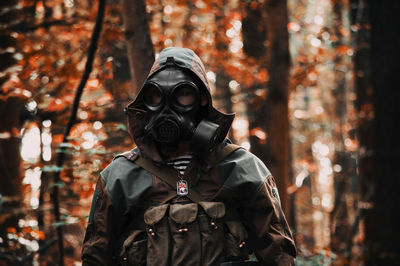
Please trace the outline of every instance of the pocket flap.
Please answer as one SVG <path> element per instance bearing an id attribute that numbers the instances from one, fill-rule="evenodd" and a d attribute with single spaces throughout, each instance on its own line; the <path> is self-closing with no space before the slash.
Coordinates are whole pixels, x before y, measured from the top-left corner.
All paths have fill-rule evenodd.
<path id="1" fill-rule="evenodd" d="M 136 237 L 138 237 L 142 232 L 143 234 L 143 230 L 134 230 L 125 240 L 123 243 L 122 249 L 120 255 L 121 256 L 125 256 L 126 252 L 127 254 L 127 249 L 131 244 L 131 243 L 135 241 Z"/>
<path id="2" fill-rule="evenodd" d="M 160 221 L 165 215 L 166 211 L 168 208 L 169 204 L 162 204 L 162 205 L 150 208 L 144 213 L 144 220 L 147 225 L 153 225 Z"/>
<path id="3" fill-rule="evenodd" d="M 199 203 L 202 207 L 206 213 L 210 218 L 215 219 L 221 218 L 225 216 L 225 206 L 223 202 L 199 202 Z"/>
<path id="4" fill-rule="evenodd" d="M 248 236 L 248 234 L 241 222 L 237 221 L 225 221 L 225 223 L 228 228 L 228 229 L 233 236 L 237 238 L 241 241 L 247 240 Z"/>
<path id="5" fill-rule="evenodd" d="M 191 203 L 187 204 L 174 204 L 170 206 L 170 210 L 169 215 L 171 219 L 175 222 L 179 224 L 186 224 L 194 222 L 196 219 L 198 211 L 198 205 L 195 203 Z"/>

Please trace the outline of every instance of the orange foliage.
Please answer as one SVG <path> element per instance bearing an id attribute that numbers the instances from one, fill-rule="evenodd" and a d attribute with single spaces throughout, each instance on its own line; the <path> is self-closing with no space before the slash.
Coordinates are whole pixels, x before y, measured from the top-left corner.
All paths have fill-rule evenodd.
<path id="1" fill-rule="evenodd" d="M 250 135 L 253 136 L 257 137 L 260 144 L 265 144 L 267 139 L 268 135 L 264 130 L 259 127 L 256 127 L 250 130 Z"/>
<path id="2" fill-rule="evenodd" d="M 47 237 L 45 237 L 45 233 L 43 231 L 37 230 L 32 230 L 31 233 L 31 235 L 35 238 L 39 240 L 43 240 Z"/>
<path id="3" fill-rule="evenodd" d="M 25 234 L 31 233 L 32 231 L 32 227 L 24 227 L 23 229 L 22 227 L 22 232 Z"/>
<path id="4" fill-rule="evenodd" d="M 52 136 L 52 141 L 54 144 L 58 144 L 62 143 L 63 139 L 63 134 L 56 134 Z"/>
<path id="5" fill-rule="evenodd" d="M 338 46 L 334 49 L 338 52 L 342 54 L 347 55 L 348 51 L 352 48 L 347 45 L 341 45 L 339 46 Z"/>
<path id="6" fill-rule="evenodd" d="M 108 92 L 106 93 L 102 96 L 96 100 L 96 104 L 99 106 L 102 106 L 110 102 L 113 98 L 112 94 Z"/>
<path id="7" fill-rule="evenodd" d="M 7 229 L 7 233 L 14 234 L 16 234 L 17 231 L 16 228 L 12 227 L 8 227 Z"/>

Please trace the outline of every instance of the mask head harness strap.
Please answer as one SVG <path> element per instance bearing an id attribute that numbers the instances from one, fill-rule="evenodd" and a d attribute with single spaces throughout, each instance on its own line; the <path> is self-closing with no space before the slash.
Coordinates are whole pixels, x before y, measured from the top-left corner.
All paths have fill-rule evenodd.
<path id="1" fill-rule="evenodd" d="M 166 65 L 167 67 L 170 66 L 175 66 L 176 65 L 175 61 L 173 57 L 167 57 L 166 61 Z"/>

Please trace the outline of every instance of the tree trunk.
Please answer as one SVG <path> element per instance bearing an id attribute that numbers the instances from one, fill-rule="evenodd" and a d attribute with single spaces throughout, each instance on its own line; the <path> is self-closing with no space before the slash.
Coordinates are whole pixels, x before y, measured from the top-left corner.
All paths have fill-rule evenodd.
<path id="1" fill-rule="evenodd" d="M 15 135 L 20 130 L 19 117 L 19 111 L 23 105 L 24 100 L 17 97 L 7 98 L 7 101 L 0 100 L 0 133 L 9 136 L 9 138 L 0 139 L 0 193 L 4 196 L 21 196 L 21 190 L 20 161 L 21 161 L 19 152 L 20 138 Z"/>
<path id="2" fill-rule="evenodd" d="M 400 6 L 400 1 L 368 1 L 370 9 L 371 35 L 371 62 L 374 112 L 374 143 L 372 157 L 373 166 L 376 167 L 375 176 L 368 175 L 364 185 L 372 188 L 371 208 L 366 211 L 365 224 L 365 232 L 367 247 L 367 265 L 400 265 L 400 247 L 398 243 L 400 236 L 399 223 L 400 225 L 399 215 L 398 192 L 400 185 L 397 165 L 399 146 L 399 138 L 395 129 L 395 111 L 399 98 L 398 87 L 400 83 L 399 66 L 399 57 L 400 37 L 398 33 L 397 23 Z"/>
<path id="3" fill-rule="evenodd" d="M 2 241 L 0 248 L 8 246 L 7 227 L 17 228 L 18 224 L 18 219 L 22 212 L 21 208 L 22 198 L 22 179 L 20 166 L 21 160 L 19 150 L 21 140 L 19 134 L 21 125 L 20 121 L 21 117 L 20 111 L 26 101 L 25 95 L 11 95 L 14 93 L 13 88 L 5 88 L 5 83 L 9 80 L 10 75 L 6 70 L 16 64 L 16 60 L 14 57 L 15 52 L 8 48 L 17 48 L 16 38 L 12 36 L 10 31 L 4 29 L 0 34 L 0 71 L 3 75 L 0 78 L 0 195 L 1 199 L 0 214 L 0 237 Z M 5 3 L 1 3 L 2 12 L 1 17 L 0 26 L 6 28 L 13 15 L 15 15 L 14 11 L 17 10 L 17 1 L 9 1 Z"/>
<path id="4" fill-rule="evenodd" d="M 3 246 L 7 247 L 8 243 L 8 239 L 6 230 L 8 227 L 17 228 L 18 226 L 18 220 L 22 213 L 21 207 L 22 205 L 22 178 L 20 166 L 21 160 L 19 151 L 21 139 L 17 135 L 20 129 L 19 117 L 20 115 L 19 109 L 20 110 L 24 103 L 23 99 L 15 96 L 4 101 L 0 98 L 0 134 L 3 136 L 0 139 L 0 196 L 2 197 L 0 209 L 1 209 L 0 236 L 5 242 L 0 243 L 0 247 Z"/>
<path id="5" fill-rule="evenodd" d="M 353 29 L 353 37 L 355 41 L 354 51 L 354 57 L 355 89 L 357 96 L 355 106 L 358 113 L 358 124 L 357 135 L 360 145 L 358 163 L 358 170 L 360 190 L 360 202 L 357 216 L 353 224 L 353 228 L 348 240 L 348 251 L 350 251 L 353 244 L 353 239 L 358 229 L 360 220 L 365 217 L 365 233 L 369 235 L 369 231 L 374 230 L 370 224 L 369 220 L 374 219 L 371 211 L 367 209 L 371 207 L 372 196 L 374 189 L 374 180 L 377 174 L 376 170 L 374 149 L 375 145 L 373 98 L 373 92 L 371 84 L 371 55 L 370 32 L 370 23 L 369 4 L 363 1 L 352 0 L 352 5 L 351 22 Z"/>
<path id="6" fill-rule="evenodd" d="M 155 56 L 154 49 L 151 38 L 146 9 L 146 5 L 144 0 L 122 0 L 123 8 L 124 32 L 127 45 L 128 56 L 133 87 L 132 94 L 136 95 L 146 79 L 149 72 L 154 61 Z"/>
<path id="7" fill-rule="evenodd" d="M 218 4 L 214 2 L 214 7 L 216 11 L 215 19 L 216 28 L 214 42 L 215 40 L 215 48 L 219 57 L 215 60 L 223 60 L 228 57 L 229 48 L 228 44 L 230 40 L 226 35 L 225 31 L 226 27 L 226 14 L 224 8 L 226 4 L 225 0 Z M 216 74 L 216 80 L 215 84 L 216 88 L 214 97 L 222 100 L 222 104 L 220 107 L 224 112 L 229 113 L 233 113 L 233 107 L 231 99 L 232 95 L 229 85 L 231 78 L 226 72 L 225 68 L 223 64 L 217 63 Z M 228 137 L 232 139 L 232 131 L 230 131 Z"/>
<path id="8" fill-rule="evenodd" d="M 265 101 L 261 105 L 255 106 L 251 106 L 249 111 L 250 115 L 249 123 L 250 132 L 254 132 L 255 128 L 266 133 L 266 140 L 261 139 L 253 134 L 250 134 L 251 151 L 259 157 L 267 166 L 276 180 L 281 199 L 282 207 L 287 217 L 289 217 L 289 208 L 288 195 L 286 190 L 289 182 L 289 131 L 288 108 L 288 84 L 290 59 L 288 45 L 288 36 L 287 25 L 288 21 L 286 1 L 279 1 L 273 0 L 266 2 L 264 11 L 267 17 L 265 21 L 261 20 L 264 25 L 259 25 L 260 21 L 259 19 L 252 20 L 253 16 L 263 18 L 258 9 L 248 8 L 247 17 L 243 20 L 244 51 L 250 56 L 257 58 L 263 57 L 260 63 L 261 67 L 267 68 L 269 75 L 269 80 L 267 84 L 267 96 Z M 259 89 L 260 85 L 253 88 Z M 267 48 L 263 45 L 267 42 Z M 263 55 L 267 51 L 267 56 Z"/>
<path id="9" fill-rule="evenodd" d="M 350 180 L 352 172 L 352 167 L 350 155 L 346 152 L 344 142 L 344 128 L 346 121 L 347 108 L 346 101 L 346 69 L 345 71 L 346 64 L 345 60 L 347 56 L 340 52 L 336 52 L 334 59 L 335 88 L 333 91 L 333 96 L 335 100 L 335 129 L 333 133 L 333 138 L 335 143 L 335 152 L 334 165 L 341 165 L 341 170 L 334 172 L 334 205 L 330 214 L 331 244 L 332 251 L 345 257 L 347 239 L 350 231 L 350 224 L 349 217 L 351 213 L 348 203 L 348 198 L 353 196 L 350 190 Z M 333 29 L 334 33 L 337 38 L 334 42 L 334 48 L 337 49 L 346 44 L 341 31 L 343 27 L 343 14 L 344 4 L 342 0 L 333 0 Z"/>
<path id="10" fill-rule="evenodd" d="M 269 75 L 268 89 L 265 114 L 269 117 L 266 123 L 267 141 L 266 151 L 269 151 L 268 158 L 273 163 L 269 166 L 271 171 L 277 178 L 277 185 L 281 196 L 282 206 L 287 218 L 289 215 L 289 209 L 287 189 L 289 182 L 289 136 L 288 91 L 288 86 L 290 62 L 290 57 L 288 43 L 288 33 L 287 28 L 288 20 L 286 0 L 282 1 L 272 0 L 274 1 L 268 1 L 266 6 L 269 49 L 268 71 Z M 264 117 L 263 112 L 260 117 Z"/>

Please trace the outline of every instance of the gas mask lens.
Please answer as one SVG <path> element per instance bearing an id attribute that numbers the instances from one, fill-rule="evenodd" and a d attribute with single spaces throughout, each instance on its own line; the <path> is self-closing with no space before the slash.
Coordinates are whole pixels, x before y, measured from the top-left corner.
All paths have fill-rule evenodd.
<path id="1" fill-rule="evenodd" d="M 189 106 L 194 104 L 196 98 L 196 94 L 195 90 L 192 86 L 184 85 L 179 87 L 175 90 L 175 92 L 174 97 L 178 103 L 179 104 L 183 106 Z"/>
<path id="2" fill-rule="evenodd" d="M 153 84 L 149 84 L 145 87 L 144 94 L 144 100 L 145 104 L 149 107 L 156 107 L 160 105 L 162 101 L 162 94 L 160 88 Z"/>
<path id="3" fill-rule="evenodd" d="M 175 88 L 172 93 L 172 97 L 174 104 L 175 108 L 180 111 L 183 112 L 191 110 L 198 102 L 199 96 L 199 92 L 198 88 L 191 84 L 182 84 Z"/>

